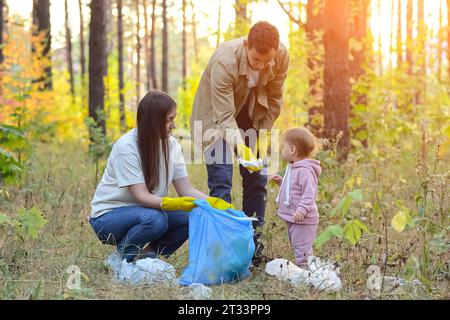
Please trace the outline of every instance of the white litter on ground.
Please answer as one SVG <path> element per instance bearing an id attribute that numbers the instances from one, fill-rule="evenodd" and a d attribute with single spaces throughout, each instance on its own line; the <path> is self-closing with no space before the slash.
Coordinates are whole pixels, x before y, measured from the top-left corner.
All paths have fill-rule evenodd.
<path id="1" fill-rule="evenodd" d="M 181 295 L 180 299 L 191 300 L 206 300 L 211 298 L 212 289 L 202 284 L 198 283 L 194 283 L 186 287 L 183 287 L 180 291 Z"/>
<path id="2" fill-rule="evenodd" d="M 180 286 L 180 299 L 191 300 L 205 300 L 211 298 L 212 289 L 200 283 L 194 283 L 187 287 L 181 287 L 179 283 L 179 278 L 176 278 L 175 268 L 171 265 L 159 259 L 146 258 L 138 260 L 134 263 L 128 263 L 124 258 L 122 261 L 118 252 L 114 251 L 108 256 L 104 262 L 105 266 L 109 267 L 114 272 L 114 280 L 123 283 L 136 286 L 159 284 L 175 287 Z"/>
<path id="3" fill-rule="evenodd" d="M 120 256 L 117 252 L 113 252 L 108 256 L 104 262 L 106 266 L 111 268 L 114 273 L 114 279 L 121 282 L 133 285 L 158 284 L 165 284 L 173 286 L 178 284 L 175 272 L 175 268 L 171 265 L 159 259 L 155 259 L 149 258 L 137 260 L 135 263 L 128 263 L 125 259 L 121 260 Z"/>
<path id="4" fill-rule="evenodd" d="M 422 292 L 426 292 L 424 285 L 419 280 L 415 279 L 409 281 L 401 278 L 389 276 L 384 276 L 384 291 L 393 294 L 411 294 L 418 295 Z"/>
<path id="5" fill-rule="evenodd" d="M 341 279 L 339 277 L 339 267 L 334 263 L 323 261 L 319 258 L 311 255 L 308 260 L 308 266 L 309 270 L 301 269 L 292 262 L 286 259 L 276 259 L 266 263 L 265 272 L 282 280 L 288 281 L 294 284 L 302 284 L 323 290 L 332 291 L 339 291 L 342 287 Z"/>

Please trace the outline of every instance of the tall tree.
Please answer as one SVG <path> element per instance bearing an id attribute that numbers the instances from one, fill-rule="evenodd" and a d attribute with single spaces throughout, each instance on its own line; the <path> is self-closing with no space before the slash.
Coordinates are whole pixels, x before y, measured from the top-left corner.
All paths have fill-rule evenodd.
<path id="1" fill-rule="evenodd" d="M 187 40 L 186 35 L 186 0 L 182 0 L 182 8 L 183 18 L 182 39 L 182 84 L 184 89 L 186 88 L 187 70 L 187 48 L 186 44 Z"/>
<path id="2" fill-rule="evenodd" d="M 70 30 L 69 15 L 68 2 L 69 1 L 65 0 L 64 4 L 65 12 L 65 27 L 66 49 L 66 54 L 68 66 L 70 87 L 72 97 L 73 101 L 75 99 L 74 78 L 73 64 L 72 55 L 71 28 Z"/>
<path id="3" fill-rule="evenodd" d="M 122 0 L 117 0 L 118 32 L 118 66 L 119 88 L 119 104 L 120 124 L 121 132 L 125 132 L 126 128 L 125 115 L 125 106 L 124 85 L 124 81 L 123 50 L 124 46 L 123 39 L 123 10 Z"/>
<path id="4" fill-rule="evenodd" d="M 194 52 L 195 62 L 198 63 L 199 61 L 199 53 L 198 46 L 197 31 L 196 33 L 197 27 L 197 23 L 195 13 L 194 5 L 194 1 L 192 0 L 191 1 L 192 19 L 192 31 L 194 48 Z"/>
<path id="5" fill-rule="evenodd" d="M 389 72 L 393 71 L 392 70 L 393 63 L 392 62 L 392 57 L 394 50 L 393 51 L 394 43 L 393 45 L 394 33 L 394 18 L 395 4 L 395 0 L 391 0 L 390 22 L 390 33 L 389 52 Z"/>
<path id="6" fill-rule="evenodd" d="M 217 29 L 216 47 L 216 48 L 220 45 L 221 33 L 221 24 L 222 6 L 222 0 L 219 0 L 218 20 Z"/>
<path id="7" fill-rule="evenodd" d="M 162 0 L 162 16 L 163 20 L 162 41 L 162 48 L 163 46 L 162 55 L 162 90 L 167 93 L 168 93 L 168 30 L 167 7 L 167 0 Z"/>
<path id="8" fill-rule="evenodd" d="M 151 38 L 151 68 L 152 82 L 153 88 L 158 88 L 158 83 L 156 73 L 156 48 L 155 44 L 156 26 L 156 0 L 153 0 L 152 7 L 152 17 Z"/>
<path id="9" fill-rule="evenodd" d="M 325 57 L 324 70 L 324 137 L 331 141 L 335 141 L 340 132 L 342 133 L 337 146 L 341 158 L 345 158 L 348 152 L 350 143 L 348 122 L 349 116 L 349 103 L 350 95 L 349 72 L 349 8 L 349 0 L 325 0 L 325 14 L 326 24 L 324 36 Z"/>
<path id="10" fill-rule="evenodd" d="M 150 41 L 149 27 L 148 20 L 148 13 L 147 0 L 143 0 L 143 7 L 144 13 L 143 11 L 144 19 L 144 27 L 145 31 L 144 40 L 144 49 L 145 53 L 144 55 L 145 59 L 146 73 L 146 88 L 148 92 L 152 87 L 151 82 L 151 63 L 150 58 L 151 52 L 150 45 L 149 41 Z"/>
<path id="11" fill-rule="evenodd" d="M 323 61 L 319 53 L 320 44 L 323 43 L 324 19 L 324 0 L 308 0 L 306 9 L 307 13 L 305 28 L 308 41 L 311 45 L 307 62 L 310 73 L 309 84 L 308 115 L 308 126 L 316 136 L 321 136 L 322 124 L 320 117 L 323 113 L 323 97 L 322 99 L 323 88 L 321 84 L 321 80 L 323 71 Z M 291 20 L 293 19 L 300 25 L 298 19 L 292 17 Z"/>
<path id="12" fill-rule="evenodd" d="M 140 5 L 139 0 L 134 0 L 136 11 L 137 20 L 136 25 L 136 54 L 137 58 L 136 69 L 136 105 L 139 103 L 140 99 L 140 75 L 141 65 L 141 50 L 140 29 Z"/>
<path id="13" fill-rule="evenodd" d="M 351 90 L 355 93 L 352 97 L 352 106 L 362 105 L 367 106 L 367 95 L 368 89 L 364 81 L 365 69 L 368 59 L 367 55 L 369 51 L 367 38 L 368 32 L 368 19 L 370 4 L 371 0 L 351 0 L 350 27 L 350 38 L 354 40 L 358 45 L 353 46 L 350 50 L 351 55 L 353 59 L 349 63 L 350 77 L 354 86 L 358 86 L 358 90 Z M 367 146 L 367 137 L 366 124 L 356 117 L 356 115 L 352 115 L 355 124 L 352 130 L 353 135 L 362 142 L 364 146 Z M 350 113 L 352 113 L 353 109 L 352 107 Z"/>
<path id="14" fill-rule="evenodd" d="M 104 134 L 106 133 L 105 119 L 98 117 L 98 111 L 103 112 L 104 110 L 104 96 L 105 88 L 103 80 L 107 67 L 107 52 L 106 29 L 106 0 L 91 0 L 90 6 L 91 10 L 91 15 L 89 41 L 89 116 L 93 118 Z"/>
<path id="15" fill-rule="evenodd" d="M 235 0 L 235 37 L 239 37 L 244 36 L 247 34 L 249 26 L 250 23 L 249 18 L 247 15 L 247 5 L 249 1 L 247 0 Z"/>
<path id="16" fill-rule="evenodd" d="M 382 42 L 381 37 L 382 36 L 381 27 L 378 33 L 378 48 L 377 52 L 379 68 L 379 74 L 382 75 L 383 73 L 383 67 L 382 48 Z M 381 0 L 378 0 L 377 4 L 378 18 L 378 25 L 381 26 L 382 26 L 383 16 L 382 17 L 381 6 Z"/>
<path id="17" fill-rule="evenodd" d="M 426 75 L 426 30 L 424 16 L 424 0 L 418 0 L 417 3 L 417 46 L 416 44 L 417 52 L 417 65 L 418 69 L 417 73 L 418 81 L 417 81 L 419 88 L 418 87 L 415 95 L 416 103 L 420 104 L 423 97 L 426 93 L 426 83 L 425 79 Z"/>
<path id="18" fill-rule="evenodd" d="M 83 90 L 84 92 L 85 82 L 86 66 L 85 49 L 84 28 L 83 7 L 83 5 L 82 0 L 78 0 L 79 7 L 80 25 L 79 37 L 80 47 L 80 55 L 81 75 L 81 79 Z"/>
<path id="19" fill-rule="evenodd" d="M 450 80 L 450 0 L 446 0 L 447 6 L 447 50 L 448 68 L 448 77 Z"/>
<path id="20" fill-rule="evenodd" d="M 0 64 L 2 63 L 4 59 L 3 52 L 3 47 L 2 49 L 3 43 L 3 29 L 4 21 L 3 12 L 4 4 L 4 0 L 0 0 Z"/>
<path id="21" fill-rule="evenodd" d="M 349 29 L 351 39 L 355 40 L 356 45 L 350 49 L 352 60 L 349 64 L 350 76 L 353 80 L 353 82 L 357 82 L 360 77 L 365 74 L 364 66 L 367 61 L 367 49 L 368 21 L 369 9 L 371 0 L 351 0 L 350 26 Z"/>
<path id="22" fill-rule="evenodd" d="M 438 67 L 437 65 L 438 73 L 438 78 L 439 84 L 442 80 L 442 64 L 443 44 L 443 37 L 442 33 L 443 25 L 443 8 L 442 4 L 443 4 L 442 0 L 439 0 L 439 17 L 438 38 L 438 63 L 437 61 Z"/>
<path id="23" fill-rule="evenodd" d="M 112 36 L 113 26 L 113 14 L 112 12 L 113 8 L 112 1 L 114 0 L 105 0 L 105 8 L 106 26 L 107 56 L 112 52 L 114 45 Z M 108 70 L 106 69 L 106 76 Z"/>
<path id="24" fill-rule="evenodd" d="M 406 60 L 408 67 L 408 74 L 412 76 L 413 62 L 412 48 L 413 46 L 413 29 L 412 25 L 413 21 L 412 22 L 413 14 L 413 0 L 407 0 L 407 4 L 406 29 Z"/>
<path id="25" fill-rule="evenodd" d="M 397 34 L 396 41 L 397 61 L 397 67 L 400 68 L 403 63 L 403 47 L 402 42 L 403 44 L 402 37 L 402 9 L 401 0 L 397 0 Z"/>
<path id="26" fill-rule="evenodd" d="M 50 12 L 50 0 L 33 0 L 33 19 L 34 33 L 38 34 L 42 32 L 44 33 L 44 38 L 42 44 L 42 56 L 51 59 L 51 35 Z M 41 90 L 51 90 L 53 86 L 52 85 L 52 73 L 51 62 L 45 68 L 43 77 L 38 81 L 43 83 Z"/>

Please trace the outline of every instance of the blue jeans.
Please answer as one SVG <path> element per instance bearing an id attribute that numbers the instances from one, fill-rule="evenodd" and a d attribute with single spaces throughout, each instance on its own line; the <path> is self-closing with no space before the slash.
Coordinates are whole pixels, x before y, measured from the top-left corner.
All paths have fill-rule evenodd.
<path id="1" fill-rule="evenodd" d="M 141 251 L 146 244 L 150 243 L 151 249 L 160 254 L 169 255 L 176 251 L 188 238 L 188 231 L 189 213 L 182 211 L 173 211 L 165 212 L 161 210 L 136 206 L 124 206 L 112 210 L 104 214 L 97 218 L 90 219 L 90 223 L 98 237 L 103 243 L 117 246 L 118 251 L 127 262 L 132 262 Z"/>
<path id="2" fill-rule="evenodd" d="M 210 192 L 210 196 L 217 197 L 231 203 L 231 195 L 233 172 L 233 165 L 231 161 L 232 153 L 230 146 L 223 140 L 218 140 L 212 147 L 205 152 L 205 156 L 208 178 L 208 185 Z M 267 195 L 266 187 L 267 181 L 267 176 L 257 172 L 251 173 L 241 165 L 239 167 L 240 174 L 243 180 L 243 200 L 242 207 L 247 216 L 255 216 L 259 220 L 253 223 L 254 227 L 262 227 L 264 220 L 265 210 Z M 223 158 L 217 161 L 215 151 L 220 150 L 216 148 L 222 148 Z"/>

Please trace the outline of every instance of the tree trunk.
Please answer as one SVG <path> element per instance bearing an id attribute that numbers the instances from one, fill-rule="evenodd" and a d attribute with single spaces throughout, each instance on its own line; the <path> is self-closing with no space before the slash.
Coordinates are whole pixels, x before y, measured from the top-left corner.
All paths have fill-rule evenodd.
<path id="1" fill-rule="evenodd" d="M 352 0 L 350 26 L 350 37 L 362 45 L 359 46 L 351 50 L 352 61 L 349 62 L 349 73 L 353 83 L 359 86 L 359 92 L 355 91 L 355 95 L 353 96 L 351 110 L 353 110 L 353 106 L 364 105 L 362 106 L 367 106 L 367 96 L 368 88 L 361 87 L 361 81 L 365 74 L 365 70 L 364 68 L 367 62 L 367 54 L 368 50 L 367 46 L 368 18 L 370 4 L 371 0 Z M 367 146 L 367 128 L 365 123 L 358 119 L 356 115 L 351 115 L 357 123 L 352 129 L 353 135 L 365 146 Z"/>
<path id="2" fill-rule="evenodd" d="M 86 63 L 85 52 L 84 28 L 83 9 L 83 7 L 82 0 L 77 1 L 79 5 L 80 23 L 79 39 L 80 43 L 80 55 L 81 75 L 81 80 L 83 89 L 84 91 L 85 85 Z"/>
<path id="3" fill-rule="evenodd" d="M 364 65 L 367 61 L 366 55 L 367 51 L 367 38 L 366 40 L 368 29 L 368 17 L 370 2 L 370 0 L 351 0 L 352 6 L 350 24 L 350 38 L 356 40 L 357 43 L 362 44 L 351 50 L 351 55 L 353 59 L 349 64 L 350 70 L 349 68 L 350 76 L 356 83 L 360 77 L 364 75 L 365 71 L 364 69 Z"/>
<path id="4" fill-rule="evenodd" d="M 402 42 L 403 44 L 402 35 L 402 15 L 401 0 L 397 0 L 397 9 L 398 7 L 397 16 L 397 37 L 396 41 L 397 59 L 397 67 L 400 69 L 403 63 L 403 49 Z"/>
<path id="5" fill-rule="evenodd" d="M 222 0 L 219 0 L 219 7 L 218 16 L 217 33 L 216 44 L 216 48 L 220 45 L 221 35 L 221 18 L 222 4 Z"/>
<path id="6" fill-rule="evenodd" d="M 442 42 L 443 38 L 442 32 L 443 26 L 443 11 L 442 0 L 439 0 L 439 17 L 438 38 L 438 60 L 437 62 L 438 80 L 440 84 L 442 81 L 442 64 L 443 44 Z"/>
<path id="7" fill-rule="evenodd" d="M 314 135 L 319 137 L 322 136 L 322 120 L 320 115 L 323 115 L 323 87 L 321 84 L 321 79 L 323 75 L 323 62 L 320 56 L 319 51 L 320 44 L 323 44 L 323 36 L 320 32 L 324 30 L 324 1 L 308 0 L 306 9 L 307 11 L 307 18 L 305 28 L 308 41 L 312 45 L 311 50 L 308 54 L 307 64 L 310 72 L 309 87 L 308 112 L 308 128 L 312 131 Z M 290 21 L 298 21 L 292 19 Z"/>
<path id="8" fill-rule="evenodd" d="M 154 89 L 158 88 L 158 84 L 156 72 L 156 49 L 155 45 L 156 25 L 156 16 L 155 12 L 156 8 L 156 0 L 153 0 L 152 7 L 152 17 L 151 38 L 151 68 L 152 84 Z"/>
<path id="9" fill-rule="evenodd" d="M 194 51 L 195 62 L 198 63 L 199 61 L 199 55 L 198 44 L 197 33 L 196 31 L 197 25 L 195 13 L 194 4 L 193 0 L 191 0 L 192 16 L 192 31 L 193 35 Z"/>
<path id="10" fill-rule="evenodd" d="M 412 21 L 413 15 L 412 0 L 407 0 L 407 15 L 406 20 L 407 18 L 406 25 L 407 32 L 406 43 L 406 60 L 408 67 L 408 74 L 411 75 L 414 73 L 412 72 L 413 66 L 413 59 L 412 55 L 413 39 L 413 34 Z"/>
<path id="11" fill-rule="evenodd" d="M 382 30 L 379 30 L 378 37 L 378 50 L 377 54 L 378 56 L 379 70 L 379 74 L 382 75 L 383 73 L 383 67 L 382 50 L 381 31 Z M 381 0 L 378 0 L 377 6 L 378 12 L 378 20 L 379 26 L 381 26 L 383 22 L 382 23 L 383 20 L 381 10 Z"/>
<path id="12" fill-rule="evenodd" d="M 393 45 L 394 31 L 394 16 L 395 4 L 395 0 L 391 0 L 391 4 L 390 21 L 390 33 L 389 52 L 389 72 L 392 72 L 392 68 L 393 64 L 392 57 L 394 51 L 393 49 L 394 43 Z"/>
<path id="13" fill-rule="evenodd" d="M 136 53 L 137 57 L 136 70 L 136 105 L 138 105 L 140 100 L 140 81 L 141 59 L 141 44 L 139 32 L 140 32 L 140 7 L 139 0 L 135 0 L 136 12 L 137 17 L 136 30 Z"/>
<path id="14" fill-rule="evenodd" d="M 105 88 L 103 78 L 107 68 L 107 52 L 106 29 L 106 0 L 91 0 L 91 15 L 89 41 L 89 116 L 92 117 L 101 128 L 103 133 L 106 134 L 105 119 L 98 116 L 97 111 L 104 112 L 104 96 Z"/>
<path id="15" fill-rule="evenodd" d="M 69 20 L 68 5 L 68 4 L 67 0 L 65 0 L 64 4 L 65 6 L 65 26 L 66 48 L 66 54 L 67 58 L 68 68 L 70 79 L 69 79 L 72 98 L 73 102 L 75 98 L 74 79 L 73 63 L 72 56 L 72 51 L 71 32 Z"/>
<path id="16" fill-rule="evenodd" d="M 167 8 L 167 0 L 162 0 L 162 15 L 163 19 L 162 42 L 163 51 L 162 64 L 162 90 L 167 93 L 168 93 L 168 31 Z"/>
<path id="17" fill-rule="evenodd" d="M 186 89 L 187 69 L 187 60 L 186 31 L 186 0 L 182 0 L 183 21 L 182 38 L 182 85 L 184 89 Z"/>
<path id="18" fill-rule="evenodd" d="M 2 63 L 4 59 L 3 52 L 3 46 L 2 48 L 3 42 L 3 29 L 4 21 L 3 12 L 4 4 L 4 0 L 0 0 L 0 64 Z"/>
<path id="19" fill-rule="evenodd" d="M 450 80 L 450 0 L 445 1 L 447 2 L 447 50 L 448 68 L 448 77 Z"/>
<path id="20" fill-rule="evenodd" d="M 143 0 L 144 16 L 144 27 L 145 31 L 144 42 L 145 59 L 146 73 L 146 88 L 149 92 L 152 86 L 151 83 L 151 66 L 150 55 L 151 55 L 149 42 L 150 38 L 148 21 L 148 17 L 147 0 Z"/>
<path id="21" fill-rule="evenodd" d="M 247 35 L 249 26 L 249 19 L 247 16 L 247 6 L 248 0 L 236 0 L 235 5 L 235 38 Z"/>
<path id="22" fill-rule="evenodd" d="M 126 128 L 125 115 L 125 107 L 124 86 L 124 81 L 123 58 L 123 46 L 124 48 L 123 39 L 123 14 L 122 10 L 123 6 L 122 4 L 122 0 L 118 0 L 117 3 L 118 25 L 118 66 L 119 88 L 119 106 L 120 122 L 120 126 L 121 132 L 125 132 Z"/>
<path id="23" fill-rule="evenodd" d="M 415 96 L 415 100 L 417 104 L 421 104 L 423 97 L 426 93 L 425 81 L 426 75 L 426 32 L 424 16 L 424 0 L 418 0 L 418 10 L 417 12 L 418 16 L 417 45 L 416 43 L 417 51 L 417 61 L 418 69 L 417 73 L 418 81 L 417 80 L 418 86 Z"/>
<path id="24" fill-rule="evenodd" d="M 325 0 L 325 12 L 326 26 L 324 36 L 325 57 L 324 70 L 324 137 L 331 141 L 335 142 L 339 138 L 337 146 L 340 158 L 344 159 L 348 153 L 350 140 L 348 123 L 349 115 L 349 100 L 350 96 L 349 73 L 349 34 L 348 30 L 349 0 Z"/>
<path id="25" fill-rule="evenodd" d="M 40 34 L 38 33 L 44 32 L 45 36 L 42 45 L 43 49 L 42 56 L 47 58 L 51 61 L 51 35 L 50 12 L 50 0 L 33 0 L 33 24 L 35 28 L 35 34 Z M 51 62 L 46 68 L 45 68 L 43 77 L 37 81 L 44 83 L 39 90 L 51 90 L 53 86 L 52 83 L 52 73 Z"/>
<path id="26" fill-rule="evenodd" d="M 114 45 L 112 37 L 113 29 L 113 24 L 112 1 L 114 0 L 105 0 L 105 7 L 106 27 L 106 36 L 107 46 L 106 53 L 108 57 L 111 52 L 112 52 Z M 108 70 L 106 68 L 106 71 L 105 75 L 107 75 Z"/>

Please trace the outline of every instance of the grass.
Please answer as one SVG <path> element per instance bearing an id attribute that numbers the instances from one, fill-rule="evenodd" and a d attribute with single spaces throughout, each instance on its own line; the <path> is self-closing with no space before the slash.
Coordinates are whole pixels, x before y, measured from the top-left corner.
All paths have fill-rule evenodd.
<path id="1" fill-rule="evenodd" d="M 60 146 L 41 144 L 30 162 L 30 170 L 19 185 L 2 187 L 9 195 L 3 192 L 0 199 L 0 212 L 14 216 L 20 207 L 30 208 L 35 206 L 44 212 L 48 222 L 37 239 L 23 242 L 0 231 L 0 299 L 178 299 L 182 296 L 179 287 L 154 286 L 132 287 L 114 282 L 110 271 L 102 263 L 113 247 L 100 244 L 85 219 L 90 210 L 90 202 L 96 185 L 95 176 L 95 167 L 88 159 L 85 151 L 74 145 Z M 419 257 L 423 246 L 420 230 L 412 229 L 399 234 L 386 224 L 396 212 L 395 201 L 401 199 L 406 206 L 413 209 L 421 187 L 419 175 L 415 174 L 414 153 L 410 157 L 399 154 L 367 161 L 367 154 L 351 155 L 345 164 L 337 164 L 322 155 L 321 161 L 326 169 L 321 179 L 318 201 L 321 217 L 320 229 L 336 221 L 328 214 L 343 194 L 350 177 L 360 176 L 361 180 L 360 188 L 364 190 L 366 207 L 362 204 L 353 208 L 354 214 L 368 225 L 370 232 L 363 235 L 359 244 L 354 246 L 342 239 L 332 239 L 314 253 L 341 263 L 342 291 L 335 293 L 321 292 L 315 289 L 291 285 L 266 274 L 262 268 L 252 270 L 252 277 L 237 283 L 213 287 L 212 299 L 363 299 L 376 298 L 377 294 L 366 289 L 368 265 L 375 264 L 382 267 L 387 275 L 409 278 L 420 276 L 428 283 L 426 290 L 414 293 L 395 294 L 385 291 L 382 298 L 431 299 L 449 299 L 449 253 L 440 251 L 431 246 L 429 238 L 425 244 L 431 250 L 425 274 L 410 265 L 412 257 Z M 265 254 L 271 258 L 281 257 L 294 260 L 284 224 L 276 215 L 274 200 L 278 190 L 269 185 L 265 225 L 264 230 Z M 444 185 L 438 185 L 439 179 L 430 180 L 428 187 L 434 190 L 429 202 L 431 216 L 443 214 L 443 221 L 448 227 L 449 205 L 446 187 L 448 177 L 444 176 Z M 206 171 L 203 165 L 189 165 L 190 181 L 199 189 L 207 193 Z M 82 273 L 82 291 L 67 291 L 66 285 L 69 275 L 66 271 L 70 265 L 77 265 Z M 166 260 L 175 267 L 178 276 L 187 262 L 187 243 L 178 252 Z M 241 209 L 241 183 L 239 173 L 235 170 L 233 194 L 233 204 Z M 385 216 L 376 213 L 376 206 L 383 208 Z M 381 200 L 374 197 L 375 192 L 381 196 Z M 443 237 L 448 242 L 448 231 Z M 445 168 L 445 162 L 437 168 Z M 385 254 L 386 244 L 388 248 L 387 258 Z"/>

